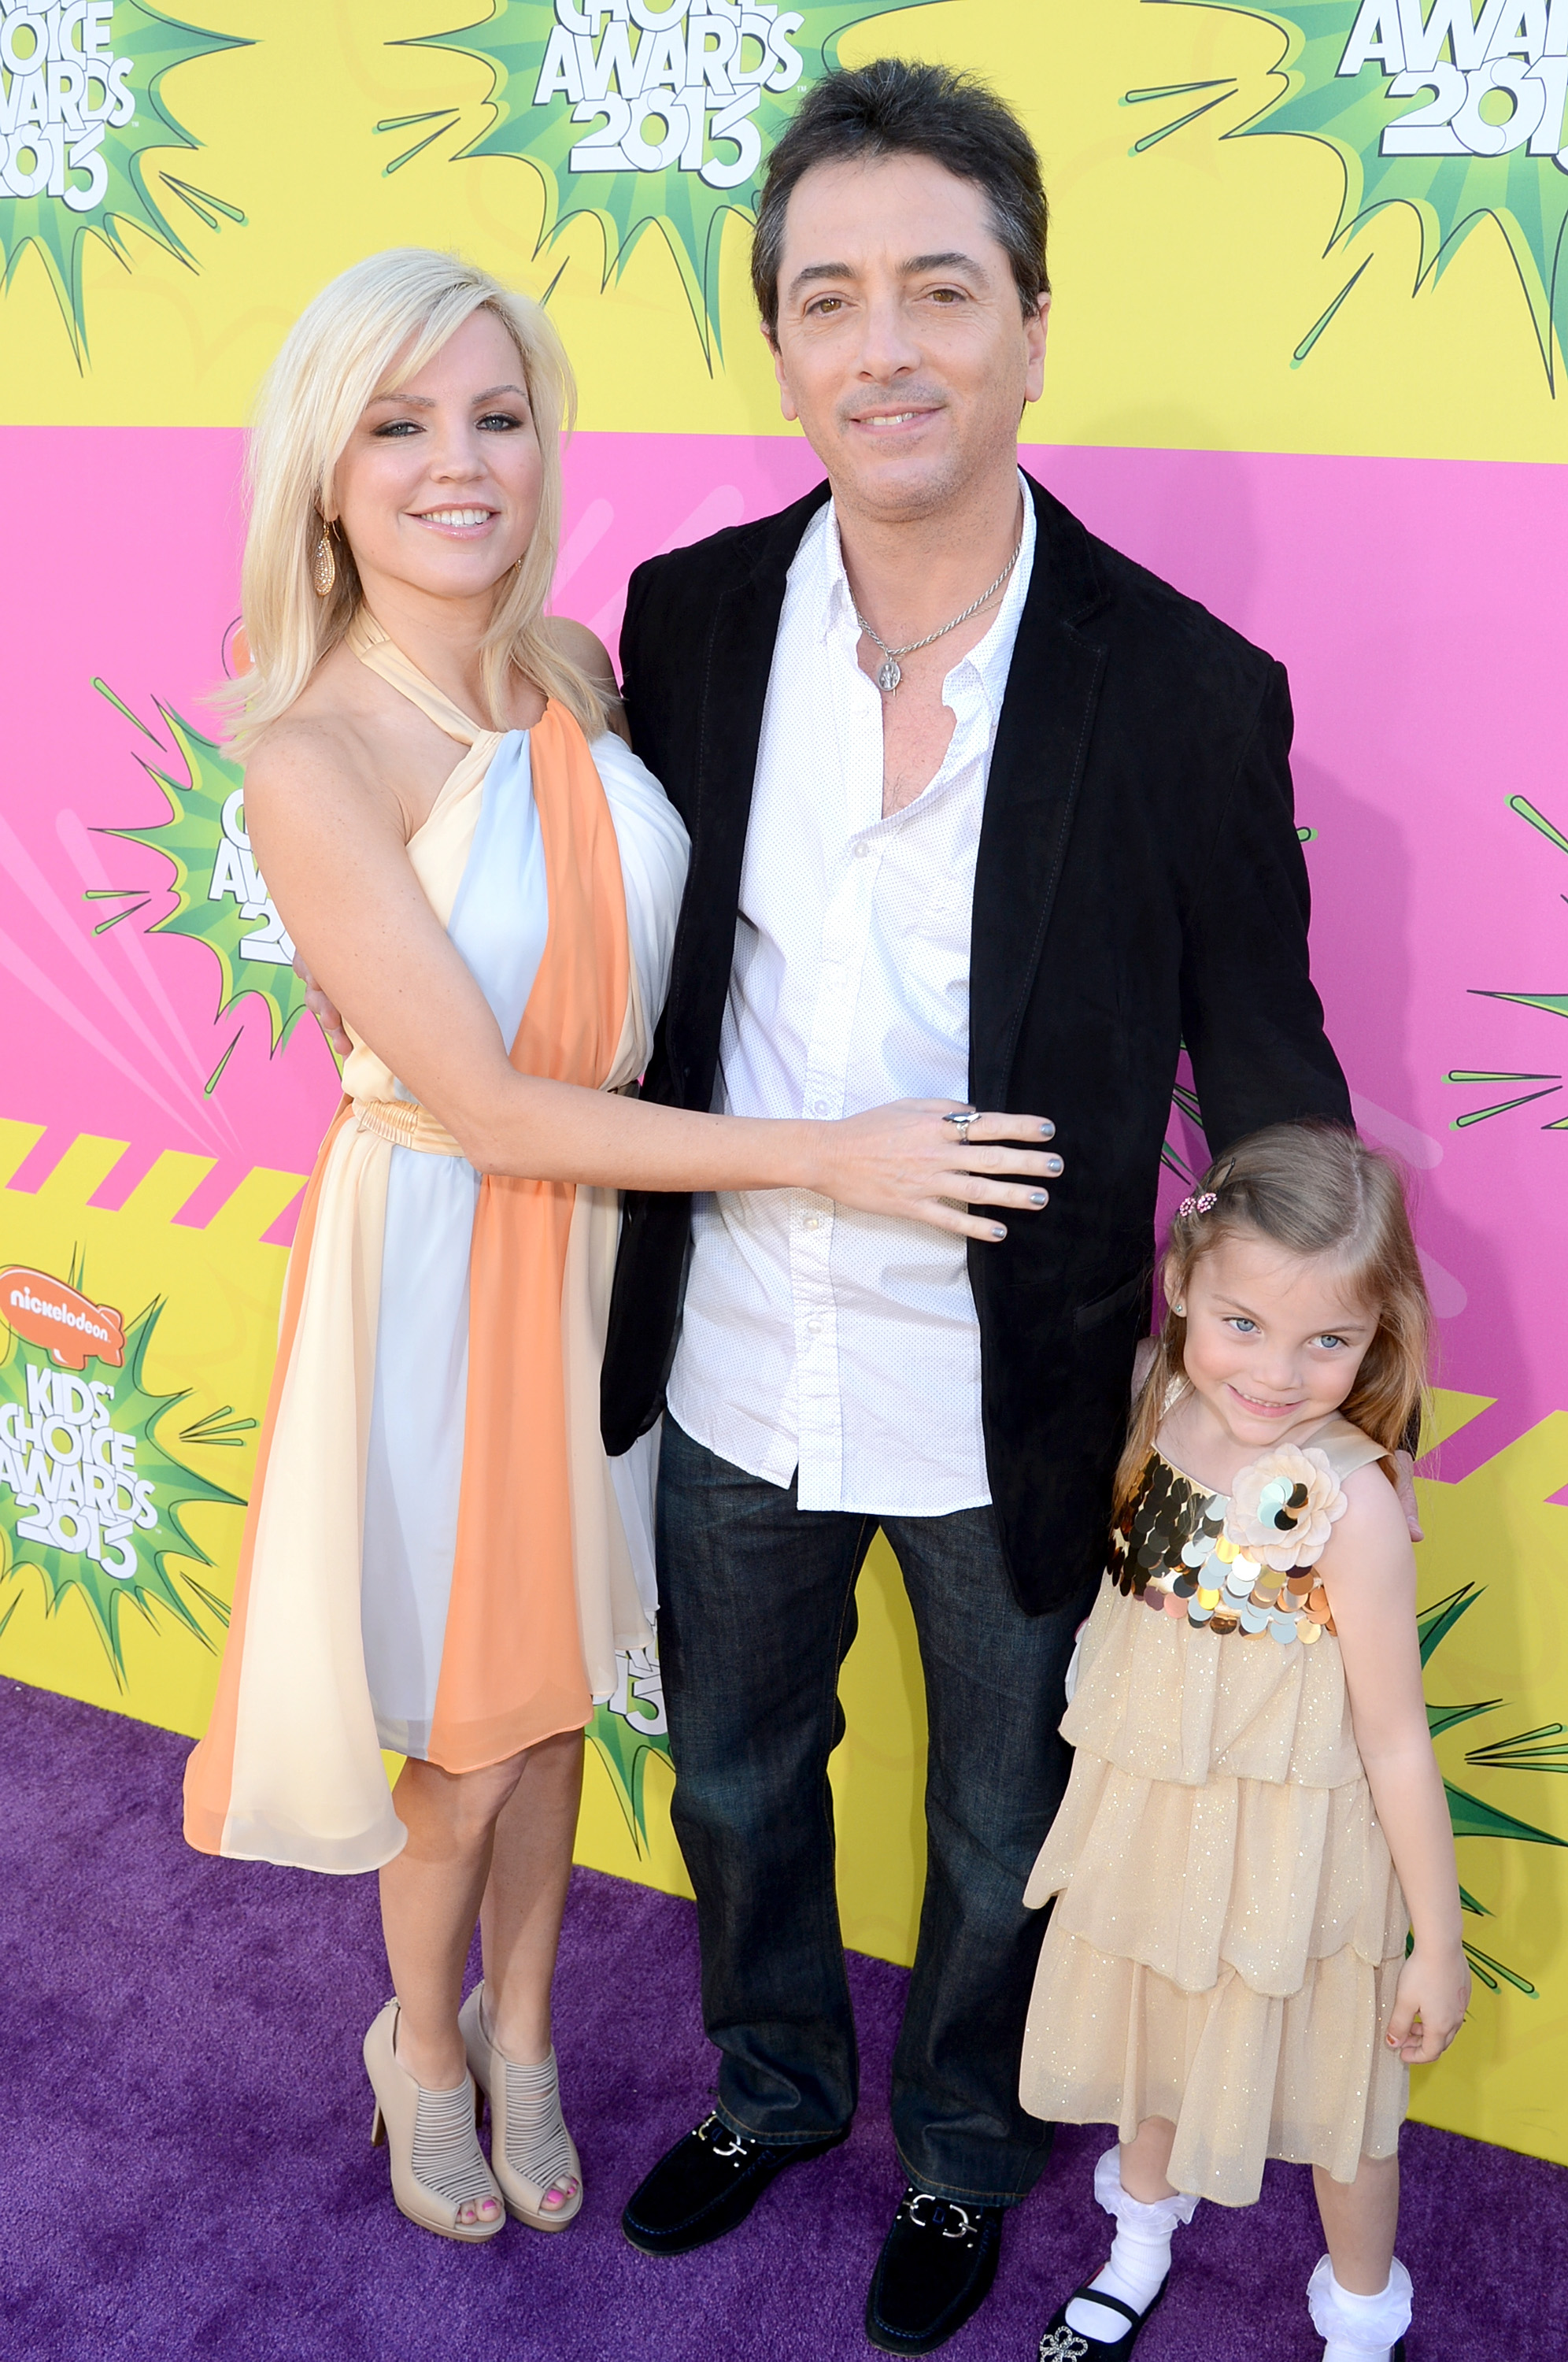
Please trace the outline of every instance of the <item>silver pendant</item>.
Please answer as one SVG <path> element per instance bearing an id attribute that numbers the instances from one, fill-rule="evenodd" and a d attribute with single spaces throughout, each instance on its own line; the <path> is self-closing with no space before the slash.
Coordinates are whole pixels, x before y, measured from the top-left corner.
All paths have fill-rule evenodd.
<path id="1" fill-rule="evenodd" d="M 891 654 L 886 654 L 876 677 L 878 687 L 883 693 L 889 696 L 896 691 L 901 679 L 901 669 Z"/>

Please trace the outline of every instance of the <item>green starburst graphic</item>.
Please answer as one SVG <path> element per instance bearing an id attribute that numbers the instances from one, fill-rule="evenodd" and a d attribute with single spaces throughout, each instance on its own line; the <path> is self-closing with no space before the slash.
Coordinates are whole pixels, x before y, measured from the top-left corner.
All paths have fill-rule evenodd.
<path id="1" fill-rule="evenodd" d="M 186 212 L 215 231 L 224 219 L 243 226 L 246 216 L 231 204 L 144 161 L 150 150 L 196 150 L 202 144 L 171 115 L 161 95 L 164 78 L 178 65 L 250 43 L 165 16 L 137 0 L 72 9 L 37 0 L 28 11 L 10 10 L 0 30 L 0 244 L 7 287 L 29 246 L 41 257 L 81 367 L 87 361 L 87 339 L 82 285 L 83 254 L 89 237 L 100 239 L 128 269 L 132 258 L 124 233 L 135 227 L 193 270 L 196 261 L 174 224 Z"/>
<path id="2" fill-rule="evenodd" d="M 1455 1839 L 1473 1837 L 1562 1848 L 1565 1841 L 1496 1807 L 1445 1780 L 1445 1791 Z M 1468 1751 L 1466 1762 L 1485 1770 L 1568 1771 L 1568 1749 L 1562 1744 L 1568 1726 L 1555 1722 Z M 1468 1584 L 1422 1613 L 1419 1620 L 1421 1661 L 1424 1667 L 1459 1621 L 1483 1595 L 1483 1587 Z M 1476 1975 L 1494 1993 L 1504 1981 L 1531 1998 L 1538 1990 L 1527 1978 L 1467 1940 L 1463 1947 Z M 1427 1705 L 1429 1726 L 1432 1738 L 1497 1708 L 1505 1702 L 1492 1699 L 1444 1707 Z M 1464 1913 L 1490 1917 L 1490 1910 L 1461 1884 L 1460 1894 Z"/>
<path id="3" fill-rule="evenodd" d="M 668 1760 L 670 1752 L 657 1661 L 648 1650 L 617 1653 L 618 1686 L 612 1699 L 599 1703 L 586 1734 L 602 1762 L 638 1854 L 646 1852 L 647 1838 L 644 1783 L 650 1754 Z"/>
<path id="4" fill-rule="evenodd" d="M 1564 1080 L 1562 1073 L 1545 1070 L 1460 1069 L 1448 1070 L 1446 1081 L 1469 1088 L 1507 1087 L 1504 1098 L 1463 1113 L 1453 1119 L 1452 1129 L 1463 1130 L 1561 1093 Z M 1474 988 L 1474 996 L 1516 1003 L 1562 1018 L 1568 1018 L 1568 991 L 1531 991 Z M 1527 798 L 1516 792 L 1507 798 L 1508 808 L 1561 854 L 1568 854 L 1568 837 Z M 1549 1116 L 1540 1128 L 1551 1131 L 1568 1131 L 1568 1116 Z"/>
<path id="5" fill-rule="evenodd" d="M 244 994 L 255 994 L 268 1008 L 272 1051 L 281 1048 L 305 1004 L 305 988 L 293 969 L 293 948 L 253 860 L 243 822 L 243 771 L 221 748 L 168 707 L 157 708 L 185 767 L 183 781 L 142 756 L 138 758 L 164 793 L 169 816 L 147 827 L 113 829 L 103 833 L 153 848 L 171 863 L 176 907 L 148 931 L 182 934 L 204 944 L 218 962 L 221 987 L 216 1018 L 221 1019 Z M 102 681 L 94 684 L 149 737 L 152 734 Z"/>
<path id="6" fill-rule="evenodd" d="M 1294 135 L 1313 138 L 1335 150 L 1344 171 L 1343 193 L 1326 251 L 1349 239 L 1386 204 L 1408 204 L 1419 220 L 1421 243 L 1415 288 L 1441 274 L 1469 233 L 1490 219 L 1501 231 L 1520 280 L 1549 382 L 1555 386 L 1554 331 L 1562 338 L 1568 290 L 1560 269 L 1568 215 L 1568 152 L 1563 149 L 1568 60 L 1551 54 L 1547 0 L 1294 0 L 1280 7 L 1252 7 L 1237 0 L 1146 0 L 1147 5 L 1206 7 L 1270 25 L 1283 37 L 1272 90 L 1262 108 L 1224 130 L 1223 137 Z M 1133 143 L 1139 153 L 1239 95 L 1239 78 L 1221 75 L 1205 82 L 1127 92 L 1126 104 L 1181 101 L 1183 113 Z M 1357 271 L 1303 338 L 1293 358 L 1303 361 L 1355 285 Z"/>
<path id="7" fill-rule="evenodd" d="M 806 90 L 836 67 L 839 41 L 854 25 L 925 4 L 923 0 L 806 0 L 791 10 L 673 5 L 574 5 L 574 0 L 494 0 L 486 20 L 406 44 L 447 50 L 482 61 L 491 68 L 490 123 L 452 159 L 511 155 L 533 164 L 545 182 L 546 208 L 538 251 L 585 212 L 599 219 L 604 237 L 605 281 L 620 275 L 644 232 L 657 226 L 669 248 L 709 362 L 721 342 L 715 272 L 723 216 L 732 211 L 751 221 L 769 150 Z M 449 111 L 379 122 L 378 132 L 419 134 L 386 168 L 394 172 L 454 124 Z"/>
<path id="8" fill-rule="evenodd" d="M 157 1609 L 165 1610 L 209 1648 L 212 1635 L 185 1594 L 219 1630 L 227 1623 L 226 1606 L 180 1560 L 204 1568 L 214 1562 L 184 1526 L 181 1512 L 194 1503 L 242 1507 L 243 1502 L 183 1462 L 162 1432 L 189 1390 L 161 1395 L 149 1385 L 144 1366 L 164 1303 L 157 1298 L 127 1326 L 124 1368 L 107 1368 L 88 1357 L 81 1380 L 56 1370 L 48 1350 L 0 1326 L 9 1343 L 0 1360 L 0 1591 L 13 1590 L 29 1569 L 43 1584 L 47 1614 L 55 1615 L 72 1588 L 80 1594 L 120 1685 L 127 1680 L 120 1623 L 131 1608 L 157 1629 Z M 210 1422 L 185 1429 L 176 1440 L 219 1445 L 236 1439 Z M 0 1620 L 1 1629 L 20 1598 L 19 1591 Z M 81 1286 L 81 1271 L 73 1268 L 68 1285 Z"/>

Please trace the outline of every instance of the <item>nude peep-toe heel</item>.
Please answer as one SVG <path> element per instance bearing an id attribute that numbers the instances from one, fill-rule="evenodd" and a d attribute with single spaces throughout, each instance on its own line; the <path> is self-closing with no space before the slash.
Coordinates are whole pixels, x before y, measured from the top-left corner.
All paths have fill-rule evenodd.
<path id="1" fill-rule="evenodd" d="M 388 2003 L 366 2033 L 363 2048 L 365 2064 L 375 2095 L 371 2145 L 388 2145 L 393 2200 L 405 2217 L 436 2235 L 464 2242 L 490 2240 L 505 2227 L 504 2202 L 486 2162 L 476 2131 L 480 2101 L 469 2076 L 451 2092 L 431 2092 L 419 2085 L 397 2059 L 394 2047 L 400 2007 L 395 1998 Z M 498 2204 L 494 2221 L 465 2224 L 458 2219 L 461 2207 L 489 2198 Z"/>
<path id="2" fill-rule="evenodd" d="M 562 2230 L 575 2219 L 583 2202 L 583 2180 L 578 2152 L 562 2118 L 554 2049 L 540 2065 L 529 2066 L 507 2059 L 486 2036 L 482 2024 L 482 1982 L 469 1993 L 459 2013 L 458 2022 L 474 2081 L 488 2098 L 491 2115 L 491 2169 L 509 2210 L 530 2226 L 546 2233 Z M 543 2201 L 552 2190 L 567 2193 L 574 2181 L 576 2186 L 560 2207 L 547 2209 Z"/>

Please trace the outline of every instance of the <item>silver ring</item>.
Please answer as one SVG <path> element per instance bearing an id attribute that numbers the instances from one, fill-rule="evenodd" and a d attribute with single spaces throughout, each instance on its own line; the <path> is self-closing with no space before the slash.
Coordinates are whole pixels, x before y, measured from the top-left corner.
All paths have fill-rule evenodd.
<path id="1" fill-rule="evenodd" d="M 978 1118 L 978 1111 L 950 1112 L 942 1119 L 957 1131 L 965 1146 L 968 1146 L 969 1128 Z"/>

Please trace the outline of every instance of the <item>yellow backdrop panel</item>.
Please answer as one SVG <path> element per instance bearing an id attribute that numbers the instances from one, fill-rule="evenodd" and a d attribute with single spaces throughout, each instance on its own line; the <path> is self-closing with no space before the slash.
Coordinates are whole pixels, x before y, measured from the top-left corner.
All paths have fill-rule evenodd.
<path id="1" fill-rule="evenodd" d="M 1061 348 L 1029 438 L 1056 442 L 1526 459 L 1568 455 L 1568 414 L 1553 396 L 1521 291 L 1521 262 L 1494 217 L 1460 208 L 1440 272 L 1422 278 L 1422 216 L 1413 203 L 1389 203 L 1332 248 L 1354 138 L 1232 136 L 1287 84 L 1281 67 L 1323 5 L 1269 10 L 1171 0 L 960 0 L 876 6 L 837 8 L 845 63 L 889 53 L 955 62 L 989 75 L 1019 107 L 1041 148 L 1059 218 L 1053 264 Z M 190 0 L 202 26 L 250 45 L 193 57 L 166 74 L 161 96 L 198 149 L 149 150 L 147 171 L 168 170 L 197 197 L 165 199 L 183 256 L 129 228 L 123 259 L 89 239 L 82 269 L 86 367 L 61 329 L 59 303 L 37 252 L 25 252 L 6 298 L 0 352 L 0 423 L 202 425 L 239 424 L 286 328 L 326 280 L 370 250 L 403 242 L 456 247 L 550 302 L 581 376 L 586 427 L 638 432 L 783 434 L 770 371 L 748 309 L 745 225 L 728 216 L 717 277 L 723 348 L 705 355 L 668 246 L 657 231 L 640 237 L 608 290 L 606 239 L 596 217 L 582 214 L 541 252 L 544 182 L 514 156 L 458 156 L 487 127 L 502 13 L 444 0 Z M 1353 294 L 1298 366 L 1296 352 L 1364 264 Z M 421 42 L 469 20 L 469 53 Z"/>
<path id="2" fill-rule="evenodd" d="M 174 1220 L 209 1167 L 204 1157 L 166 1153 L 116 1211 L 88 1203 L 114 1169 L 122 1143 L 83 1135 L 36 1192 L 0 1188 L 6 1260 L 50 1273 L 85 1268 L 94 1300 L 118 1308 L 130 1332 L 147 1308 L 154 1318 L 133 1404 L 127 1368 L 111 1372 L 114 1423 L 156 1451 L 158 1527 L 143 1536 L 138 1577 L 98 1580 L 79 1556 L 65 1562 L 80 1576 L 55 1592 L 39 1563 L 0 1567 L 0 1672 L 196 1736 L 210 1708 L 233 1559 L 273 1348 L 285 1253 L 262 1236 L 299 1187 L 301 1175 L 256 1169 L 203 1228 Z M 1464 2041 L 1418 2080 L 1414 2112 L 1429 2120 L 1568 2163 L 1568 2131 L 1558 2099 L 1568 2083 L 1568 1938 L 1557 1849 L 1568 1840 L 1568 1794 L 1530 1756 L 1531 1737 L 1551 1725 L 1568 1636 L 1568 1595 L 1561 1583 L 1507 1581 L 1509 1567 L 1560 1567 L 1565 1511 L 1550 1497 L 1568 1483 L 1568 1412 L 1551 1416 L 1457 1483 L 1422 1485 L 1421 1604 L 1464 1603 L 1431 1653 L 1427 1687 L 1434 1708 L 1487 1707 L 1438 1734 L 1439 1755 L 1454 1793 L 1482 1816 L 1475 1838 L 1461 1840 L 1461 1875 L 1485 1915 L 1466 1922 L 1487 1981 Z M 926 1737 L 915 1632 L 894 1560 L 879 1537 L 860 1580 L 860 1628 L 840 1682 L 848 1731 L 833 1761 L 844 1936 L 852 1947 L 902 1964 L 911 1959 L 924 1864 L 922 1800 Z M 624 1768 L 631 1716 L 597 1716 L 577 1855 L 589 1865 L 689 1894 L 668 1817 L 668 1758 L 656 1747 L 642 1753 L 635 1812 Z M 36 1126 L 0 1122 L 0 1173 L 8 1182 L 39 1135 Z M 1442 1396 L 1439 1436 L 1453 1432 L 1486 1406 L 1485 1397 Z M 0 1401 L 22 1400 L 15 1335 L 0 1374 Z M 1499 1772 L 1508 1772 L 1506 1816 L 1496 1805 Z M 161 1551 L 167 1595 L 152 1584 Z"/>

